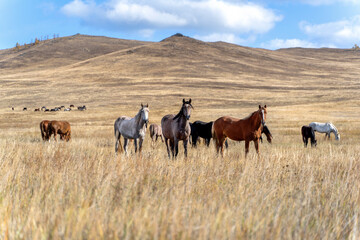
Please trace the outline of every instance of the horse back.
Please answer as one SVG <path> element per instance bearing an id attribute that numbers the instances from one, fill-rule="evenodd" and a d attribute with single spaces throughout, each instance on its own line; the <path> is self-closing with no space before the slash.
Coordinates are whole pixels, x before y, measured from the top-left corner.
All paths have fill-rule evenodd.
<path id="1" fill-rule="evenodd" d="M 161 121 L 161 128 L 163 136 L 168 139 L 172 139 L 174 138 L 172 129 L 172 125 L 173 119 L 175 116 L 174 114 L 168 114 L 163 117 Z"/>

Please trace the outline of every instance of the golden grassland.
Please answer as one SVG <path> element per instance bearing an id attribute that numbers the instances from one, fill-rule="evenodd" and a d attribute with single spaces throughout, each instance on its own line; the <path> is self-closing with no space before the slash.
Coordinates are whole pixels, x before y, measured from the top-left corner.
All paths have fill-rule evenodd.
<path id="1" fill-rule="evenodd" d="M 148 135 L 145 141 L 142 156 L 135 155 L 132 143 L 129 156 L 120 155 L 116 157 L 114 151 L 113 123 L 119 115 L 136 115 L 138 106 L 118 108 L 95 108 L 84 112 L 76 111 L 71 112 L 43 113 L 2 110 L 0 121 L 0 230 L 2 239 L 177 239 L 240 239 L 244 238 L 257 239 L 318 239 L 359 238 L 360 171 L 359 122 L 356 102 L 338 104 L 306 105 L 275 107 L 269 106 L 267 123 L 274 136 L 273 144 L 263 143 L 260 147 L 261 155 L 258 159 L 252 143 L 248 159 L 244 159 L 244 143 L 231 142 L 224 158 L 217 156 L 213 145 L 208 148 L 202 144 L 196 149 L 190 147 L 188 159 L 184 159 L 181 145 L 178 160 L 168 160 L 164 143 L 159 142 L 152 146 Z M 329 119 L 338 127 L 342 141 L 324 141 L 323 135 L 317 134 L 318 148 L 303 148 L 299 129 L 315 119 L 325 121 Z M 38 124 L 43 119 L 69 120 L 72 125 L 73 138 L 69 143 L 59 142 L 42 143 Z M 191 119 L 214 120 L 225 112 L 243 118 L 256 108 L 203 109 L 196 106 L 196 99 L 192 99 L 195 107 Z M 164 114 L 178 111 L 177 107 L 165 110 L 150 106 L 150 122 L 158 123 Z"/>
<path id="2" fill-rule="evenodd" d="M 185 37 L 172 37 L 157 43 L 131 41 L 90 36 L 78 35 L 41 42 L 35 46 L 20 51 L 0 50 L 0 194 L 0 239 L 351 239 L 360 239 L 360 157 L 359 52 L 346 49 L 287 49 L 276 51 L 248 48 L 226 43 L 207 43 Z M 191 97 L 194 108 L 190 120 L 211 121 L 225 115 L 242 118 L 257 110 L 259 104 L 268 104 L 267 124 L 274 137 L 272 145 L 266 142 L 260 145 L 260 158 L 256 154 L 252 142 L 248 158 L 244 159 L 244 143 L 230 142 L 224 158 L 217 156 L 213 144 L 208 148 L 202 144 L 196 149 L 189 147 L 189 157 L 184 159 L 182 145 L 177 160 L 168 160 L 164 143 L 158 142 L 153 147 L 148 134 L 145 139 L 142 155 L 135 155 L 132 142 L 128 156 L 114 154 L 115 142 L 113 128 L 114 120 L 121 115 L 135 116 L 141 103 L 150 103 L 150 122 L 159 124 L 163 115 L 179 112 L 182 99 Z M 301 127 L 313 121 L 333 122 L 341 134 L 341 141 L 325 140 L 323 135 L 317 134 L 318 144 L 316 148 L 304 148 L 300 133 Z M 72 127 L 72 140 L 68 142 L 42 142 L 39 127 L 40 120 L 68 120 Z M 52 107 L 71 104 L 87 106 L 88 111 L 54 112 L 33 112 L 34 108 L 43 106 Z M 27 112 L 22 111 L 22 107 L 29 107 Z"/>

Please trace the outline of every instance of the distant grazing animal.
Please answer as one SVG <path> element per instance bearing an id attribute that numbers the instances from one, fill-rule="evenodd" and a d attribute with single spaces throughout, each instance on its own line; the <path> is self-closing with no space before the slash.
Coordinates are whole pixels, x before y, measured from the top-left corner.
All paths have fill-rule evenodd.
<path id="1" fill-rule="evenodd" d="M 66 107 L 62 105 L 61 107 L 60 105 L 60 109 L 64 108 Z"/>
<path id="2" fill-rule="evenodd" d="M 40 122 L 40 126 L 41 134 L 43 141 L 47 141 L 49 140 L 48 131 L 48 126 L 50 121 L 48 120 L 44 120 Z"/>
<path id="3" fill-rule="evenodd" d="M 80 105 L 78 108 L 78 110 L 82 111 L 87 110 L 85 105 L 81 107 Z"/>
<path id="4" fill-rule="evenodd" d="M 42 106 L 41 111 L 45 111 L 47 108 L 44 106 Z"/>
<path id="5" fill-rule="evenodd" d="M 71 111 L 71 108 L 65 108 L 64 111 Z"/>
<path id="6" fill-rule="evenodd" d="M 156 124 L 151 124 L 149 128 L 150 134 L 151 140 L 152 138 L 152 143 L 153 143 L 157 141 L 158 137 L 160 137 L 162 142 L 164 142 L 162 132 L 161 126 L 160 126 Z"/>
<path id="7" fill-rule="evenodd" d="M 72 104 L 68 107 L 72 108 L 76 107 Z"/>
<path id="8" fill-rule="evenodd" d="M 50 139 L 52 134 L 54 134 L 54 140 L 56 141 L 58 140 L 56 138 L 58 133 L 60 136 L 60 140 L 70 141 L 69 140 L 71 139 L 71 130 L 70 123 L 66 121 L 50 121 L 48 125 L 48 137 L 50 141 Z"/>
<path id="9" fill-rule="evenodd" d="M 33 110 L 35 111 L 40 111 L 40 108 L 36 108 L 36 109 Z"/>
<path id="10" fill-rule="evenodd" d="M 55 109 L 50 109 L 51 112 L 58 111 Z"/>
<path id="11" fill-rule="evenodd" d="M 315 133 L 312 127 L 308 126 L 302 126 L 301 130 L 302 138 L 304 143 L 304 147 L 307 147 L 309 137 L 311 140 L 311 145 L 312 147 L 317 145 L 317 142 L 315 138 Z"/>
<path id="12" fill-rule="evenodd" d="M 14 111 L 14 107 L 12 107 L 12 111 Z"/>
<path id="13" fill-rule="evenodd" d="M 251 114 L 247 117 L 243 119 L 239 119 L 227 116 L 221 117 L 214 122 L 212 130 L 214 141 L 215 139 L 217 153 L 221 150 L 222 157 L 223 155 L 223 149 L 224 143 L 227 138 L 237 141 L 241 141 L 245 140 L 245 158 L 249 151 L 249 147 L 250 141 L 254 141 L 255 148 L 259 156 L 259 137 L 260 139 L 262 129 L 265 125 L 267 111 L 266 104 L 263 108 L 260 104 L 259 109 Z"/>
<path id="14" fill-rule="evenodd" d="M 50 111 L 50 110 L 46 108 L 44 111 L 46 112 Z"/>
<path id="15" fill-rule="evenodd" d="M 23 111 L 27 111 L 27 108 L 25 107 L 24 106 Z"/>
<path id="16" fill-rule="evenodd" d="M 121 141 L 121 136 L 125 137 L 124 138 L 124 146 L 125 154 L 127 154 L 127 147 L 129 139 L 134 139 L 135 151 L 137 153 L 137 139 L 139 139 L 139 152 L 141 153 L 142 148 L 142 144 L 144 140 L 145 136 L 147 123 L 149 119 L 149 112 L 148 103 L 146 106 L 141 103 L 141 108 L 138 112 L 134 118 L 131 118 L 126 116 L 122 116 L 117 119 L 114 124 L 114 130 L 116 142 L 115 145 L 115 153 L 117 153 L 120 145 L 120 149 L 122 152 Z"/>
<path id="17" fill-rule="evenodd" d="M 212 132 L 211 132 L 213 121 L 210 122 L 196 121 L 191 124 L 190 123 L 191 129 L 191 138 L 192 146 L 195 147 L 196 147 L 198 138 L 200 137 L 205 139 L 205 142 L 206 146 L 209 146 L 211 138 L 212 138 Z"/>
<path id="18" fill-rule="evenodd" d="M 267 126 L 266 124 L 263 128 L 261 133 L 263 134 L 264 132 L 265 136 L 266 134 L 267 140 L 270 144 L 272 141 L 273 136 L 272 135 L 270 131 Z M 263 143 L 263 140 L 261 135 L 260 138 L 261 143 Z"/>
<path id="19" fill-rule="evenodd" d="M 322 133 L 326 133 L 325 135 L 325 139 L 327 136 L 329 140 L 330 138 L 330 133 L 333 132 L 335 136 L 335 140 L 340 140 L 340 135 L 337 129 L 331 122 L 324 123 L 314 122 L 313 122 L 309 124 L 309 125 L 313 130 Z"/>
<path id="20" fill-rule="evenodd" d="M 182 107 L 177 115 L 171 114 L 164 116 L 161 121 L 161 126 L 163 135 L 165 139 L 165 143 L 167 148 L 168 156 L 170 159 L 170 148 L 172 153 L 172 157 L 175 158 L 178 154 L 178 145 L 179 141 L 183 141 L 184 153 L 185 157 L 187 157 L 187 146 L 189 139 L 191 131 L 189 121 L 191 113 L 191 109 L 194 107 L 191 104 L 191 98 L 188 102 L 183 99 Z"/>

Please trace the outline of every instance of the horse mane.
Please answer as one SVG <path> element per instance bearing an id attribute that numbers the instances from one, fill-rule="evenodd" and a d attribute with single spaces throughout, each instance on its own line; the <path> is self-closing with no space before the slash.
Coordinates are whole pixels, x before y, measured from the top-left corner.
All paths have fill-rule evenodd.
<path id="1" fill-rule="evenodd" d="M 173 118 L 173 120 L 179 119 L 182 114 L 183 116 L 183 112 L 182 109 L 184 105 L 183 105 L 180 110 L 178 114 L 174 116 L 176 117 Z"/>
<path id="2" fill-rule="evenodd" d="M 259 113 L 260 109 L 251 113 L 246 117 L 241 120 L 246 120 L 252 117 L 255 113 Z"/>
<path id="3" fill-rule="evenodd" d="M 136 121 L 136 123 L 138 126 L 141 119 L 141 113 L 142 107 L 135 116 L 134 118 Z"/>

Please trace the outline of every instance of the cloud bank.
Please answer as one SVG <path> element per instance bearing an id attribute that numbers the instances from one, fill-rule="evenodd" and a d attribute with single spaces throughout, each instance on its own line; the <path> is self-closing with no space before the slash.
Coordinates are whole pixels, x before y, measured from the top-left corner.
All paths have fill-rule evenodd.
<path id="1" fill-rule="evenodd" d="M 115 29 L 120 31 L 126 29 L 149 32 L 164 29 L 185 28 L 203 35 L 210 36 L 222 36 L 229 39 L 230 34 L 263 34 L 269 31 L 274 27 L 275 23 L 282 20 L 282 16 L 278 15 L 272 10 L 257 4 L 245 2 L 247 3 L 228 2 L 224 0 L 185 0 L 181 1 L 173 0 L 155 0 L 151 1 L 139 0 L 132 1 L 124 0 L 110 0 L 102 4 L 97 4 L 93 1 L 78 0 L 74 0 L 62 7 L 61 11 L 67 16 L 74 17 L 81 19 L 85 24 L 97 27 L 103 27 Z"/>

